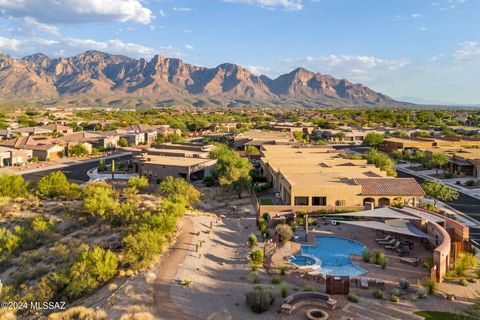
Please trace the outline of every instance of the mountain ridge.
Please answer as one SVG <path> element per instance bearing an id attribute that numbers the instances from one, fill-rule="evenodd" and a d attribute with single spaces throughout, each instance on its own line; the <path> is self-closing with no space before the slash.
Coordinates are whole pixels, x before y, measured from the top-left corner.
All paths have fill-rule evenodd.
<path id="1" fill-rule="evenodd" d="M 354 84 L 345 79 L 338 79 L 326 74 L 316 73 L 300 67 L 272 79 L 264 75 L 256 75 L 238 64 L 224 63 L 212 68 L 198 66 L 186 63 L 182 59 L 165 57 L 157 54 L 149 60 L 132 58 L 122 55 L 112 54 L 95 50 L 91 50 L 69 57 L 52 58 L 42 53 L 37 53 L 18 59 L 0 52 L 0 98 L 14 100 L 52 101 L 66 99 L 75 100 L 76 98 L 99 99 L 110 97 L 142 97 L 148 100 L 157 101 L 172 99 L 217 100 L 229 106 L 236 101 L 269 104 L 289 104 L 303 106 L 352 106 L 356 105 L 383 106 L 402 103 L 358 83 Z"/>

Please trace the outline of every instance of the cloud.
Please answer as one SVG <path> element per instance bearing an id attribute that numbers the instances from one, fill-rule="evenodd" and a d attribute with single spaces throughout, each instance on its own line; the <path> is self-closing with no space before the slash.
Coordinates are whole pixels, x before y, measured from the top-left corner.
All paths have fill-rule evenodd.
<path id="1" fill-rule="evenodd" d="M 134 43 L 127 43 L 120 40 L 97 41 L 97 40 L 78 38 L 65 38 L 57 40 L 53 40 L 38 38 L 20 39 L 0 37 L 0 51 L 3 51 L 13 56 L 20 57 L 37 52 L 41 52 L 53 56 L 71 56 L 89 50 L 96 50 L 103 51 L 114 54 L 119 54 L 137 58 L 144 57 L 150 57 L 154 55 L 157 50 Z"/>
<path id="2" fill-rule="evenodd" d="M 31 35 L 48 34 L 56 36 L 60 35 L 59 29 L 55 26 L 39 22 L 35 19 L 31 17 L 23 17 L 19 18 L 11 16 L 9 16 L 6 18 L 13 23 L 13 27 L 9 31 L 16 34 Z"/>
<path id="3" fill-rule="evenodd" d="M 467 41 L 460 44 L 460 48 L 456 50 L 454 54 L 453 53 L 453 58 L 455 62 L 475 62 L 480 61 L 480 47 L 479 47 L 477 42 L 473 41 Z"/>
<path id="4" fill-rule="evenodd" d="M 262 66 L 248 65 L 250 66 L 246 66 L 246 69 L 250 71 L 253 74 L 258 76 L 259 75 L 270 75 L 275 72 L 274 71 L 272 68 Z"/>
<path id="5" fill-rule="evenodd" d="M 301 10 L 303 9 L 303 5 L 302 0 L 223 0 L 224 2 L 235 3 L 240 3 L 251 4 L 259 6 L 263 8 L 269 8 L 282 7 L 287 10 L 291 10 L 296 11 Z"/>
<path id="6" fill-rule="evenodd" d="M 413 13 L 409 15 L 400 15 L 400 14 L 395 16 L 394 19 L 396 21 L 402 21 L 414 19 L 418 19 L 418 18 L 422 17 L 422 15 L 418 13 Z"/>
<path id="7" fill-rule="evenodd" d="M 279 62 L 284 66 L 292 69 L 300 66 L 310 70 L 331 74 L 336 77 L 346 78 L 353 81 L 374 81 L 390 76 L 394 73 L 403 71 L 410 63 L 408 59 L 388 60 L 370 56 L 346 55 L 331 55 L 327 56 L 307 57 L 299 59 L 286 59 Z"/>
<path id="8" fill-rule="evenodd" d="M 191 10 L 191 8 L 185 7 L 173 7 L 172 10 L 176 12 L 190 12 Z"/>
<path id="9" fill-rule="evenodd" d="M 0 0 L 0 7 L 6 15 L 18 17 L 31 17 L 38 21 L 45 23 L 74 23 L 97 22 L 122 22 L 131 21 L 143 24 L 149 24 L 154 18 L 151 10 L 143 6 L 143 1 L 139 0 Z"/>
<path id="10" fill-rule="evenodd" d="M 194 50 L 194 47 L 193 46 L 189 44 L 185 44 L 185 48 L 190 50 Z"/>
<path id="11" fill-rule="evenodd" d="M 159 15 L 162 17 L 166 17 L 167 16 L 165 12 L 163 11 L 165 10 L 159 10 Z"/>

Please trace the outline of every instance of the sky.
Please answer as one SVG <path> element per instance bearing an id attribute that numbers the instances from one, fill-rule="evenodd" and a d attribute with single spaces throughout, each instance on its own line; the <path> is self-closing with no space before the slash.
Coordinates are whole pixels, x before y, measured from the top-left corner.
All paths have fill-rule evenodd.
<path id="1" fill-rule="evenodd" d="M 183 59 L 187 63 L 211 67 L 226 62 L 236 63 L 256 74 L 264 74 L 272 78 L 299 67 L 360 83 L 395 98 L 413 98 L 420 102 L 470 104 L 480 104 L 480 0 L 67 0 L 0 0 L 0 51 L 18 58 L 38 52 L 53 56 L 71 56 L 89 50 L 97 50 L 139 58 L 149 59 L 156 54 Z"/>

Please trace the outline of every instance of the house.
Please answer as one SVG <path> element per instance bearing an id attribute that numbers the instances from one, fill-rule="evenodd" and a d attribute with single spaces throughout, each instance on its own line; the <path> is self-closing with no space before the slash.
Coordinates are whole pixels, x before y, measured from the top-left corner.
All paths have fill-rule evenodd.
<path id="1" fill-rule="evenodd" d="M 296 211 L 303 209 L 311 211 L 336 208 L 361 208 L 369 204 L 380 206 L 398 203 L 415 205 L 421 202 L 425 193 L 415 179 L 388 177 L 385 172 L 364 160 L 353 160 L 346 158 L 344 152 L 328 147 L 309 146 L 263 145 L 261 149 L 260 172 L 272 186 L 285 209 Z"/>
<path id="2" fill-rule="evenodd" d="M 250 130 L 239 134 L 234 137 L 234 149 L 241 149 L 245 148 L 250 145 L 258 147 L 264 145 L 287 144 L 292 144 L 296 143 L 292 133 L 290 132 L 272 131 L 254 130 Z"/>
<path id="3" fill-rule="evenodd" d="M 40 128 L 42 128 L 47 130 L 51 130 L 54 133 L 68 134 L 73 133 L 73 128 L 56 123 L 52 123 L 52 124 L 45 125 Z"/>
<path id="4" fill-rule="evenodd" d="M 174 134 L 180 136 L 182 135 L 182 131 L 180 129 L 171 127 L 170 125 L 154 125 L 153 127 L 156 129 L 159 135 L 169 135 Z"/>
<path id="5" fill-rule="evenodd" d="M 17 149 L 5 147 L 0 147 L 0 167 L 20 165 L 28 162 L 32 157 L 32 150 L 22 149 Z"/>
<path id="6" fill-rule="evenodd" d="M 60 140 L 47 136 L 22 136 L 10 140 L 0 141 L 0 146 L 5 147 L 17 149 L 30 150 L 32 151 L 32 157 L 37 157 L 38 160 L 45 161 L 63 157 L 65 154 L 65 150 L 63 145 Z"/>
<path id="7" fill-rule="evenodd" d="M 184 178 L 189 181 L 203 180 L 204 178 L 213 174 L 216 164 L 216 160 L 208 158 L 209 151 L 214 146 L 209 146 L 205 149 L 206 146 L 190 144 L 181 145 L 179 144 L 164 144 L 156 146 L 156 148 L 149 148 L 136 155 L 134 154 L 134 159 L 133 161 L 136 171 L 141 175 L 157 181 L 164 179 L 169 176 L 180 177 Z"/>
<path id="8" fill-rule="evenodd" d="M 75 143 L 87 143 L 91 145 L 89 148 L 86 144 L 83 145 L 88 149 L 95 147 L 105 149 L 113 149 L 117 148 L 120 137 L 118 135 L 114 135 L 107 132 L 96 132 L 81 131 L 68 134 L 58 138 L 60 140 L 71 145 Z"/>

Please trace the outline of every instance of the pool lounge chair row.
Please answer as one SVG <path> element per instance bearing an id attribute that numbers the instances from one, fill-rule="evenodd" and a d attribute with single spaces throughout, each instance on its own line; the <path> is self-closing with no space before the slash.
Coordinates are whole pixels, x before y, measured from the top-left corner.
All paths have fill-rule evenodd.
<path id="1" fill-rule="evenodd" d="M 385 249 L 392 250 L 396 251 L 399 255 L 404 256 L 409 254 L 409 247 L 406 246 L 402 244 L 403 243 L 390 235 L 383 238 L 379 238 L 375 239 L 379 245 L 384 246 Z"/>
<path id="2" fill-rule="evenodd" d="M 384 289 L 385 285 L 385 283 L 383 280 L 374 278 L 358 277 L 352 277 L 354 278 L 350 278 L 350 285 L 352 286 L 359 287 L 363 289 L 368 289 L 369 287 L 373 287 L 377 288 Z"/>

